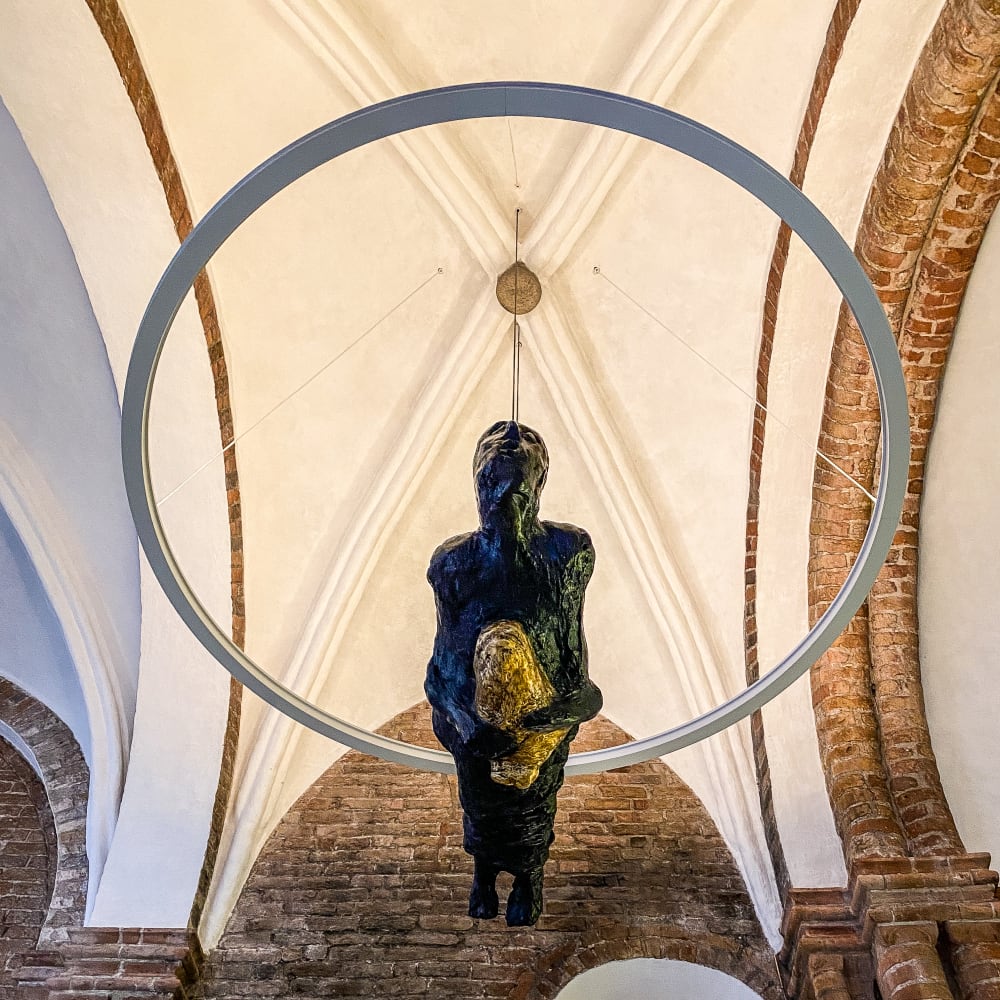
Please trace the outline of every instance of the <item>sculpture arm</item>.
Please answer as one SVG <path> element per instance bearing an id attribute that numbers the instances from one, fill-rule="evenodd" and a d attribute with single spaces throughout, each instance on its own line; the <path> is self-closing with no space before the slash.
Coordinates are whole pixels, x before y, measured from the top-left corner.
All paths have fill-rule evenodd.
<path id="1" fill-rule="evenodd" d="M 448 651 L 446 622 L 451 619 L 450 607 L 453 601 L 448 588 L 454 586 L 453 573 L 448 564 L 455 540 L 449 540 L 435 551 L 428 567 L 427 578 L 434 594 L 437 616 L 437 631 L 433 653 L 427 667 L 424 687 L 425 695 L 432 708 L 443 715 L 464 741 L 470 737 L 474 728 L 473 707 L 468 688 Z"/>
<path id="2" fill-rule="evenodd" d="M 457 735 L 457 743 L 442 739 L 454 756 L 458 752 L 495 759 L 508 755 L 517 747 L 517 741 L 513 735 L 490 724 L 479 717 L 472 705 L 466 705 L 456 697 L 450 686 L 443 682 L 432 658 L 428 668 L 425 690 L 428 700 L 434 709 L 443 715 Z"/>
<path id="3" fill-rule="evenodd" d="M 599 713 L 603 705 L 602 692 L 588 677 L 588 654 L 582 619 L 585 589 L 593 573 L 595 554 L 589 535 L 580 529 L 573 529 L 576 549 L 567 566 L 562 607 L 564 620 L 569 624 L 563 637 L 562 672 L 569 682 L 564 691 L 547 706 L 527 714 L 522 721 L 523 726 L 535 732 L 549 732 L 570 727 L 589 720 Z"/>
<path id="4" fill-rule="evenodd" d="M 456 694 L 455 685 L 450 685 L 444 682 L 434 658 L 433 657 L 428 666 L 424 687 L 425 694 L 432 708 L 444 715 L 448 721 L 458 733 L 463 743 L 469 740 L 474 734 L 477 722 L 472 704 L 466 705 L 460 702 Z"/>
<path id="5" fill-rule="evenodd" d="M 424 687 L 427 698 L 434 710 L 441 715 L 458 737 L 454 740 L 442 738 L 450 752 L 497 758 L 510 753 L 516 745 L 513 736 L 489 724 L 479 717 L 474 708 L 475 686 L 468 668 L 463 670 L 462 661 L 451 652 L 446 638 L 447 630 L 441 623 L 449 620 L 449 581 L 453 582 L 452 576 L 443 564 L 447 557 L 446 550 L 443 546 L 432 558 L 428 573 L 428 579 L 434 591 L 438 614 L 438 634 L 435 640 L 434 652 L 428 665 Z"/>

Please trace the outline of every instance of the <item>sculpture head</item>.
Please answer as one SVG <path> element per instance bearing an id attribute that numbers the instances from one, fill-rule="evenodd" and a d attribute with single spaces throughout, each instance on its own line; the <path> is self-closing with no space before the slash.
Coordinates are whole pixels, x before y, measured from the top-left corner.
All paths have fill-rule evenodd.
<path id="1" fill-rule="evenodd" d="M 505 513 L 513 516 L 520 522 L 537 517 L 541 493 L 548 471 L 548 453 L 541 436 L 531 428 L 513 421 L 500 421 L 491 426 L 480 438 L 477 444 L 473 467 L 478 506 L 482 523 Z"/>

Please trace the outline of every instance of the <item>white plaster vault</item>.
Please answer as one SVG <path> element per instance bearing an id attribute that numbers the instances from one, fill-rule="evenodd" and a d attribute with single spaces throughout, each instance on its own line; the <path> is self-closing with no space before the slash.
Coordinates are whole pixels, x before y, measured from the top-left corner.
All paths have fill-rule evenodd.
<path id="1" fill-rule="evenodd" d="M 519 118 L 438 126 L 357 151 L 321 168 L 275 198 L 233 236 L 209 267 L 229 368 L 242 498 L 248 653 L 293 689 L 350 721 L 374 728 L 419 699 L 435 621 L 423 570 L 435 545 L 476 522 L 469 467 L 477 434 L 509 412 L 510 320 L 492 294 L 496 275 L 512 262 L 514 208 L 522 208 L 520 257 L 543 279 L 543 302 L 522 324 L 521 418 L 544 434 L 553 459 L 542 515 L 587 526 L 599 552 L 586 615 L 592 675 L 605 691 L 607 716 L 637 737 L 660 731 L 712 707 L 743 687 L 743 576 L 748 460 L 764 289 L 778 222 L 741 190 L 678 155 L 608 131 Z M 243 2 L 121 0 L 149 78 L 196 222 L 235 181 L 284 144 L 343 113 L 402 93 L 475 79 L 545 79 L 610 89 L 655 102 L 707 123 L 787 172 L 832 10 L 833 0 L 645 0 L 613 6 L 589 0 L 498 7 L 441 0 L 410 6 L 390 0 L 247 0 Z M 224 730 L 229 679 L 189 638 L 153 583 L 118 509 L 80 506 L 72 491 L 30 471 L 62 460 L 56 437 L 23 449 L 5 409 L 0 420 L 0 504 L 24 545 L 61 626 L 84 708 L 62 705 L 95 770 L 92 922 L 110 925 L 183 926 L 203 856 Z M 11 0 L 0 9 L 0 94 L 50 197 L 70 251 L 52 286 L 81 285 L 76 311 L 96 328 L 80 383 L 104 408 L 89 418 L 109 440 L 117 434 L 117 401 L 137 320 L 177 241 L 140 128 L 109 53 L 83 0 Z M 804 632 L 812 455 L 839 298 L 817 266 L 793 240 L 775 340 L 762 491 L 758 607 L 762 669 L 774 664 Z M 152 412 L 153 469 L 166 526 L 186 573 L 221 625 L 229 622 L 229 540 L 212 380 L 196 311 L 189 301 L 175 324 L 158 377 Z M 803 187 L 850 243 L 902 92 L 942 0 L 863 0 L 829 91 Z M 232 800 L 201 932 L 207 947 L 218 938 L 259 849 L 286 809 L 343 750 L 246 697 Z M 795 885 L 842 884 L 845 874 L 819 764 L 807 684 L 801 681 L 764 712 L 777 820 Z M 780 907 L 761 819 L 748 727 L 743 724 L 667 760 L 703 801 L 740 865 L 768 938 L 777 945 Z M 71 556 L 71 546 L 102 546 L 113 531 L 133 566 L 117 580 Z M 934 594 L 945 592 L 964 567 L 931 552 Z M 927 494 L 959 476 L 934 452 Z M 89 473 L 121 505 L 121 481 L 96 464 Z M 936 634 L 955 609 L 922 596 Z M 943 762 L 946 784 L 975 750 L 962 746 Z M 59 711 L 55 681 L 31 692 Z M 929 683 L 931 724 L 948 715 Z M 969 545 L 992 528 L 979 508 Z M 53 360 L 74 330 L 50 333 Z M 104 586 L 116 587 L 118 605 L 94 602 Z M 103 635 L 133 636 L 109 654 Z M 347 353 L 299 392 L 294 391 L 345 349 Z M 971 385 L 985 377 L 974 364 L 963 369 Z"/>

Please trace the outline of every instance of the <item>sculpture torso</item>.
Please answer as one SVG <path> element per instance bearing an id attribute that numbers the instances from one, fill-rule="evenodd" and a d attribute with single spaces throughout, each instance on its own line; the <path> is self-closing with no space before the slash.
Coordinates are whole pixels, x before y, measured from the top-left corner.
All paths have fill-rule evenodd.
<path id="1" fill-rule="evenodd" d="M 578 527 L 538 521 L 538 530 L 522 541 L 480 530 L 448 540 L 434 554 L 427 574 L 437 597 L 438 627 L 432 664 L 446 684 L 455 685 L 457 699 L 470 706 L 476 693 L 473 660 L 476 642 L 484 627 L 501 620 L 519 621 L 528 635 L 539 663 L 559 695 L 567 695 L 586 681 L 586 649 L 581 622 L 584 591 L 594 566 L 594 550 L 587 533 Z"/>

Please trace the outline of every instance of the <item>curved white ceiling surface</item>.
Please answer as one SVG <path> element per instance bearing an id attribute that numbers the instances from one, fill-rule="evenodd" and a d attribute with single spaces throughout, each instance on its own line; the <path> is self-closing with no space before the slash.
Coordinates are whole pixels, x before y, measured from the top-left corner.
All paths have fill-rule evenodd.
<path id="1" fill-rule="evenodd" d="M 771 360 L 758 534 L 757 597 L 758 655 L 762 672 L 776 664 L 809 626 L 807 573 L 815 443 L 818 438 L 831 349 L 842 297 L 811 253 L 793 237 L 783 277 Z M 802 189 L 836 226 L 849 245 L 853 245 L 870 186 L 917 57 L 939 13 L 943 0 L 916 0 L 904 8 L 890 0 L 864 0 L 851 25 L 817 128 Z M 763 709 L 776 817 L 793 885 L 844 884 L 846 872 L 820 765 L 809 684 L 804 678 Z"/>
<path id="2" fill-rule="evenodd" d="M 155 282 L 178 242 L 143 135 L 110 53 L 87 4 L 46 0 L 16 0 L 0 9 L 0 89 L 40 175 L 34 201 L 10 186 L 10 197 L 24 217 L 22 231 L 7 225 L 2 235 L 15 243 L 7 276 L 35 267 L 44 272 L 37 282 L 19 277 L 14 286 L 21 299 L 37 294 L 3 348 L 23 355 L 0 370 L 15 383 L 2 399 L 24 426 L 11 463 L 6 436 L 0 443 L 5 459 L 1 483 L 10 470 L 32 485 L 33 511 L 51 515 L 35 532 L 38 551 L 4 499 L 54 605 L 87 696 L 89 674 L 113 673 L 123 720 L 109 738 L 93 736 L 91 805 L 88 823 L 90 918 L 114 926 L 184 926 L 201 866 L 217 782 L 229 684 L 179 621 L 138 556 L 135 532 L 124 501 L 119 445 L 120 417 L 117 399 L 135 330 Z M 158 421 L 153 437 L 163 478 L 172 479 L 194 457 L 210 454 L 219 436 L 211 372 L 197 311 L 187 302 L 164 357 L 159 402 L 170 411 L 170 421 Z M 182 522 L 185 564 L 215 614 L 226 615 L 229 604 L 229 542 L 223 478 L 219 474 L 194 484 L 167 513 L 169 523 Z M 114 656 L 95 628 L 102 611 L 128 639 L 128 656 Z M 177 808 L 176 788 L 186 787 L 185 809 Z M 68 531 L 85 557 L 68 547 Z M 140 881 L 149 891 L 133 892 Z"/>
<path id="3" fill-rule="evenodd" d="M 443 125 L 352 152 L 283 191 L 235 234 L 209 266 L 226 351 L 240 471 L 248 653 L 287 684 L 350 721 L 374 728 L 419 699 L 435 621 L 425 570 L 431 552 L 445 538 L 475 526 L 470 457 L 481 430 L 510 412 L 510 320 L 494 299 L 495 276 L 513 260 L 514 209 L 521 208 L 521 258 L 543 278 L 542 305 L 524 320 L 520 418 L 544 434 L 553 460 L 542 515 L 590 529 L 599 555 L 586 615 L 592 675 L 605 691 L 607 714 L 625 730 L 643 737 L 709 709 L 744 686 L 743 604 L 747 473 L 763 298 L 777 221 L 741 190 L 674 152 L 573 124 L 516 119 Z M 541 79 L 617 90 L 705 121 L 787 173 L 835 0 L 639 0 L 614 10 L 590 0 L 498 8 L 442 0 L 408 6 L 384 0 L 250 0 L 240 5 L 120 0 L 155 94 L 195 222 L 242 176 L 289 141 L 342 114 L 400 93 L 479 79 Z M 119 381 L 142 306 L 175 241 L 135 118 L 82 0 L 60 45 L 20 45 L 7 64 L 18 117 L 70 237 Z M 227 679 L 190 649 L 171 676 L 172 625 L 144 591 L 145 696 L 140 686 L 136 769 L 100 917 L 110 923 L 174 924 L 194 869 L 198 828 L 175 858 L 170 915 L 130 910 L 128 883 L 144 871 L 137 847 L 152 837 L 148 798 L 197 752 L 209 750 L 200 804 L 214 787 Z M 188 304 L 166 350 L 151 421 L 153 471 L 168 533 L 203 600 L 228 625 L 228 550 L 211 381 L 195 314 Z M 824 110 L 805 189 L 850 240 L 901 91 L 942 0 L 915 0 L 903 13 L 887 0 L 864 0 Z M 201 937 L 211 946 L 265 837 L 293 801 L 343 751 L 247 698 L 231 810 Z M 763 667 L 778 659 L 805 630 L 804 581 L 811 454 L 769 428 L 762 502 L 759 602 Z M 769 937 L 777 942 L 778 901 L 766 848 L 747 726 L 738 726 L 669 760 L 707 805 L 742 869 Z M 844 874 L 825 796 L 804 686 L 792 711 L 767 715 L 778 818 L 795 884 L 828 884 Z M 771 401 L 804 440 L 814 441 L 837 302 L 792 245 L 772 372 Z M 157 721 L 157 704 L 183 705 L 205 675 L 204 735 L 170 751 L 176 767 L 160 766 L 171 738 Z M 59 99 L 74 76 L 105 81 L 89 95 L 87 130 Z M 11 38 L 39 38 L 42 5 L 18 1 L 7 10 Z M 127 267 L 107 234 L 132 230 L 149 238 L 126 242 Z M 884 115 L 865 99 L 873 75 Z M 103 204 L 99 193 L 121 183 L 122 198 Z"/>
<path id="4" fill-rule="evenodd" d="M 275 198 L 230 240 L 210 266 L 229 363 L 241 482 L 249 653 L 297 690 L 354 722 L 375 727 L 419 698 L 434 627 L 433 604 L 423 573 L 437 543 L 476 524 L 469 463 L 478 433 L 509 412 L 509 319 L 493 298 L 494 277 L 513 259 L 513 210 L 521 207 L 522 258 L 544 278 L 543 304 L 524 322 L 520 417 L 545 435 L 553 460 L 542 515 L 580 523 L 593 533 L 599 559 L 586 610 L 592 669 L 613 720 L 640 737 L 705 711 L 743 687 L 743 556 L 751 403 L 764 285 L 777 222 L 744 192 L 676 154 L 577 125 L 515 120 L 442 126 L 354 152 L 315 172 Z M 610 27 L 606 8 L 565 4 L 469 14 L 446 2 L 408 7 L 292 0 L 257 0 L 239 12 L 193 3 L 123 4 L 153 86 L 196 220 L 242 175 L 288 141 L 350 110 L 400 93 L 479 78 L 554 80 L 618 90 L 697 117 L 787 171 L 833 5 L 719 0 L 633 4 Z M 236 797 L 218 897 L 235 892 L 269 828 L 339 751 L 250 702 L 245 712 Z M 778 906 L 763 840 L 748 732 L 740 727 L 671 760 L 712 812 L 740 862 L 773 937 Z"/>
<path id="5" fill-rule="evenodd" d="M 59 623 L 37 571 L 20 537 L 4 510 L 0 506 L 0 579 L 3 588 L 0 603 L 0 669 L 5 676 L 46 705 L 68 725 L 89 763 L 91 757 L 90 727 L 80 680 Z"/>
<path id="6" fill-rule="evenodd" d="M 3 672 L 63 717 L 86 753 L 91 775 L 88 827 L 92 887 L 97 885 L 115 824 L 127 762 L 136 702 L 140 620 L 138 546 L 125 499 L 118 443 L 120 411 L 106 349 L 67 237 L 39 171 L 6 107 L 0 104 L 0 151 L 4 180 L 0 202 L 0 449 L 0 505 L 10 532 L 12 589 L 4 599 L 27 613 L 23 627 L 6 634 L 0 653 Z M 45 596 L 33 611 L 23 605 L 38 581 Z M 31 643 L 28 637 L 48 628 L 56 629 L 42 648 Z M 44 658 L 37 664 L 24 658 L 34 652 Z M 66 683 L 65 670 L 73 669 L 75 683 Z"/>

